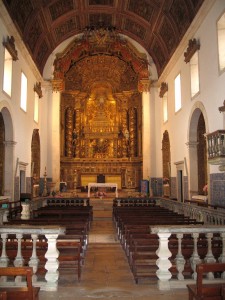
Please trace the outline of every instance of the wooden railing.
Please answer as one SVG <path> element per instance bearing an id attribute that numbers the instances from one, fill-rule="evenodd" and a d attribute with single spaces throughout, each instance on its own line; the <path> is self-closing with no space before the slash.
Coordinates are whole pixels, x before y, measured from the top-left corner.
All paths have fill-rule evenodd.
<path id="1" fill-rule="evenodd" d="M 28 261 L 28 265 L 33 268 L 33 286 L 39 286 L 42 290 L 51 291 L 56 291 L 58 286 L 58 279 L 59 275 L 58 268 L 59 264 L 58 260 L 59 252 L 56 245 L 58 234 L 64 234 L 65 230 L 63 227 L 55 226 L 45 226 L 42 228 L 39 226 L 22 225 L 17 227 L 15 226 L 0 226 L 1 248 L 0 267 L 8 267 L 13 259 L 13 267 L 22 266 L 25 264 L 25 260 L 22 254 L 22 249 L 24 241 L 28 238 L 32 245 L 30 248 L 32 253 Z M 46 262 L 43 268 L 46 270 L 45 279 L 41 281 L 38 277 L 38 273 L 37 273 L 40 261 L 37 252 L 37 243 L 41 236 L 47 243 L 46 252 L 44 256 Z M 11 253 L 7 248 L 7 244 L 8 246 L 10 240 L 12 241 L 13 245 Z M 16 256 L 9 257 L 9 251 L 11 254 L 12 251 L 16 251 Z M 6 282 L 2 283 L 0 281 L 0 285 L 6 286 Z"/>

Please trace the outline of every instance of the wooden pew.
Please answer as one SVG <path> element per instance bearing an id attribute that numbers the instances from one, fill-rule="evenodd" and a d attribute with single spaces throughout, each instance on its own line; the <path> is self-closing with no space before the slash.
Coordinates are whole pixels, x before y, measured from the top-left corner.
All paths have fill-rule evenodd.
<path id="1" fill-rule="evenodd" d="M 157 268 L 156 263 L 157 258 L 156 253 L 159 245 L 158 236 L 150 233 L 150 226 L 159 225 L 182 225 L 197 224 L 196 220 L 160 207 L 156 205 L 151 207 L 142 207 L 138 206 L 134 207 L 114 207 L 114 221 L 116 225 L 119 239 L 127 256 L 128 261 L 136 283 L 138 283 L 139 278 L 149 278 L 157 280 L 156 273 Z M 171 273 L 176 277 L 177 273 L 175 258 L 178 250 L 178 245 L 177 238 L 172 235 L 169 240 L 169 248 L 172 254 L 170 258 L 172 265 L 170 269 Z M 187 241 L 183 242 L 184 246 L 184 256 L 190 257 L 193 252 L 193 239 L 187 237 Z M 207 242 L 201 239 L 202 246 L 201 253 L 207 254 Z M 192 274 L 191 266 L 187 264 L 184 271 L 188 274 Z"/>
<path id="2" fill-rule="evenodd" d="M 6 291 L 2 291 L 1 293 L 0 291 L 0 300 L 7 300 L 7 292 Z"/>
<path id="3" fill-rule="evenodd" d="M 189 294 L 189 300 L 194 300 L 192 299 L 201 300 L 221 300 L 225 297 L 222 296 L 222 290 L 224 290 L 224 284 L 220 283 L 210 284 L 206 284 L 203 282 L 204 276 L 205 273 L 214 272 L 224 272 L 225 270 L 225 263 L 202 263 L 196 266 L 197 277 L 196 284 L 191 285 L 187 285 L 188 290 Z"/>
<path id="4" fill-rule="evenodd" d="M 0 276 L 7 276 L 11 277 L 22 276 L 26 279 L 26 282 L 27 286 L 23 287 L 14 286 L 10 287 L 0 287 L 0 291 L 6 291 L 7 295 L 7 300 L 38 300 L 40 296 L 38 296 L 40 288 L 38 287 L 33 287 L 32 284 L 32 279 L 33 271 L 31 267 L 2 267 L 4 268 L 0 268 Z"/>
<path id="5" fill-rule="evenodd" d="M 59 266 L 59 272 L 70 269 L 75 274 L 77 274 L 78 281 L 80 281 L 81 275 L 81 266 L 85 257 L 82 253 L 82 248 L 81 243 L 78 239 L 70 238 L 72 236 L 60 235 L 57 241 L 57 248 L 59 252 L 59 258 L 58 256 Z M 45 255 L 47 251 L 48 245 L 47 241 L 44 236 L 39 236 L 39 238 L 36 242 L 36 253 L 39 260 L 37 274 L 46 274 L 45 266 L 46 260 Z M 28 265 L 32 254 L 33 247 L 33 243 L 30 235 L 26 235 L 28 236 L 23 236 L 23 240 L 21 242 L 21 254 L 24 261 L 24 265 Z M 6 244 L 6 251 L 9 259 L 10 265 L 13 263 L 17 255 L 18 241 L 14 235 L 9 235 Z"/>

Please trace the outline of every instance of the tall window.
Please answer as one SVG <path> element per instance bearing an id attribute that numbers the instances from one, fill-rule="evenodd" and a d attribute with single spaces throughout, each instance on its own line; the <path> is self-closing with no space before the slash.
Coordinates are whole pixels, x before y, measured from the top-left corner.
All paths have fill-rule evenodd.
<path id="1" fill-rule="evenodd" d="M 34 107 L 34 120 L 37 124 L 38 123 L 39 115 L 39 97 L 37 93 L 35 92 Z"/>
<path id="2" fill-rule="evenodd" d="M 168 93 L 166 92 L 163 97 L 163 121 L 164 123 L 168 121 Z"/>
<path id="3" fill-rule="evenodd" d="M 219 67 L 220 71 L 224 70 L 225 68 L 225 12 L 218 21 L 217 24 L 218 42 L 218 47 L 219 63 Z"/>
<path id="4" fill-rule="evenodd" d="M 21 74 L 21 97 L 20 106 L 26 113 L 27 107 L 27 78 L 23 72 Z"/>
<path id="5" fill-rule="evenodd" d="M 174 82 L 175 86 L 175 112 L 178 112 L 181 108 L 181 77 L 179 73 L 176 78 Z"/>
<path id="6" fill-rule="evenodd" d="M 191 82 L 191 96 L 194 97 L 198 92 L 199 94 L 199 63 L 198 56 L 198 52 L 197 50 L 190 60 L 190 64 Z"/>
<path id="7" fill-rule="evenodd" d="M 3 83 L 3 91 L 7 93 L 10 97 L 11 96 L 12 78 L 12 57 L 6 48 L 5 47 L 4 58 L 4 66 Z"/>

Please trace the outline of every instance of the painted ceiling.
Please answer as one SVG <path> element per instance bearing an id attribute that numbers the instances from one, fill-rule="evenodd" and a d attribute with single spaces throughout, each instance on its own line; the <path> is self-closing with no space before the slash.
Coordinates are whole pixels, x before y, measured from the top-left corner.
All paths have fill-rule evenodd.
<path id="1" fill-rule="evenodd" d="M 152 58 L 156 66 L 159 75 L 162 73 L 165 67 L 204 1 L 205 0 L 2 0 L 18 30 L 30 53 L 40 72 L 42 73 L 46 62 L 49 56 L 57 46 L 67 39 L 83 32 L 87 27 L 94 26 L 100 22 L 106 26 L 114 26 L 118 32 L 131 38 L 140 44 L 149 54 Z"/>

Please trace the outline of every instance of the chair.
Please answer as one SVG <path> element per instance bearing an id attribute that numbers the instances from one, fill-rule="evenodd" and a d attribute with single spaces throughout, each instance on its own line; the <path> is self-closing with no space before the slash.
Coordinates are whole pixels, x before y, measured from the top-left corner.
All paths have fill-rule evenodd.
<path id="1" fill-rule="evenodd" d="M 187 285 L 188 290 L 189 294 L 189 300 L 194 300 L 192 299 L 201 300 L 225 300 L 225 288 L 224 284 L 220 283 L 210 284 L 204 284 L 203 281 L 203 276 L 205 273 L 214 272 L 221 272 L 225 271 L 225 263 L 202 263 L 196 266 L 197 278 L 196 284 L 191 285 Z"/>
<path id="2" fill-rule="evenodd" d="M 4 287 L 0 286 L 0 292 L 6 292 L 7 294 L 7 298 L 3 298 L 1 299 L 14 300 L 38 300 L 38 295 L 40 288 L 38 287 L 33 287 L 32 285 L 32 281 L 33 269 L 30 267 L 3 267 L 1 268 L 0 269 L 0 276 L 5 276 L 12 277 L 21 276 L 25 278 L 26 280 L 27 286 L 21 287 L 16 286 Z"/>

